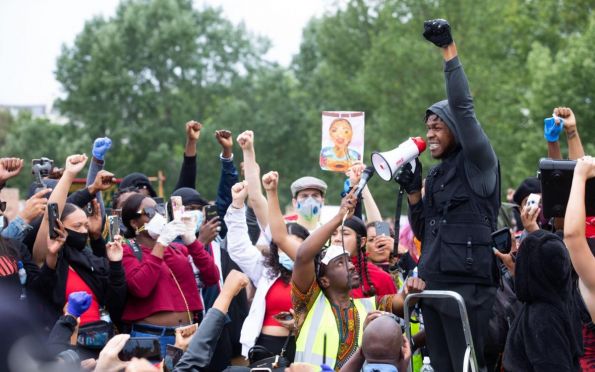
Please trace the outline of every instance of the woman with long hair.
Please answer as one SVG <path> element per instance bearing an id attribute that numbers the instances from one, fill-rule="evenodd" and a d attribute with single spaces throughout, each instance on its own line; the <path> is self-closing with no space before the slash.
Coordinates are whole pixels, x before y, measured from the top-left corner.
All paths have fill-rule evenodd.
<path id="1" fill-rule="evenodd" d="M 45 262 L 41 269 L 41 278 L 48 289 L 45 293 L 45 297 L 49 304 L 48 308 L 51 325 L 60 316 L 70 294 L 76 292 L 84 291 L 92 296 L 92 301 L 89 309 L 81 315 L 79 333 L 83 333 L 86 325 L 106 319 L 107 314 L 115 324 L 119 322 L 126 298 L 126 282 L 122 265 L 122 248 L 120 244 L 114 243 L 106 245 L 101 236 L 102 221 L 98 202 L 93 199 L 93 213 L 90 217 L 79 207 L 66 201 L 68 191 L 76 175 L 84 166 L 87 160 L 86 155 L 72 155 L 67 158 L 64 173 L 47 202 L 57 204 L 59 215 L 56 229 L 57 237 L 52 239 L 47 229 L 40 229 L 37 239 L 42 239 L 47 243 L 45 249 Z M 98 340 L 85 340 L 79 344 L 84 348 L 99 351 L 103 345 Z M 102 332 L 109 334 L 112 326 L 108 324 L 103 324 Z M 47 213 L 42 224 L 47 225 Z M 92 250 L 86 249 L 88 240 Z"/>
<path id="2" fill-rule="evenodd" d="M 242 354 L 253 362 L 267 356 L 266 351 L 278 355 L 286 348 L 284 356 L 292 363 L 295 352 L 295 337 L 291 335 L 291 292 L 290 283 L 295 253 L 299 244 L 310 235 L 305 228 L 295 223 L 285 224 L 280 216 L 270 214 L 268 219 L 271 223 L 279 221 L 287 239 L 276 240 L 274 235 L 267 252 L 261 253 L 250 241 L 246 222 L 244 202 L 248 194 L 247 181 L 235 185 L 232 189 L 233 201 L 224 219 L 228 227 L 228 249 L 231 257 L 250 278 L 257 288 L 249 314 L 244 323 L 240 339 L 242 346 Z M 277 172 L 271 172 L 262 178 L 269 197 L 269 210 L 279 203 L 276 198 Z"/>

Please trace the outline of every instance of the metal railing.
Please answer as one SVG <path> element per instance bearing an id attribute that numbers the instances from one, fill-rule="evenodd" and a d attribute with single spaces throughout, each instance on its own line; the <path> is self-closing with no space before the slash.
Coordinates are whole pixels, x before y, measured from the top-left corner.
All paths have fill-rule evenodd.
<path id="1" fill-rule="evenodd" d="M 467 312 L 464 300 L 460 294 L 454 291 L 432 290 L 427 290 L 420 293 L 410 294 L 405 298 L 404 305 L 404 313 L 405 327 L 408 340 L 411 342 L 412 338 L 410 327 L 410 319 L 409 302 L 413 299 L 447 299 L 456 301 L 459 309 L 464 334 L 466 343 L 466 349 L 463 362 L 463 372 L 467 372 L 470 364 L 472 372 L 478 372 L 479 370 L 471 333 Z M 408 368 L 408 372 L 412 372 L 412 364 L 411 362 Z"/>

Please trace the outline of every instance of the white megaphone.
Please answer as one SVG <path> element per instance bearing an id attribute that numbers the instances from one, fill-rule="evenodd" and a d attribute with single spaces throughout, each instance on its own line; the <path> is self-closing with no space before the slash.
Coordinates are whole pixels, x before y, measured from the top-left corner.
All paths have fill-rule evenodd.
<path id="1" fill-rule="evenodd" d="M 412 163 L 413 170 L 415 170 L 415 164 L 414 159 L 418 157 L 426 148 L 426 142 L 420 137 L 411 137 L 392 150 L 385 152 L 373 152 L 371 156 L 372 165 L 379 177 L 386 181 L 390 181 L 396 174 L 400 167 L 408 163 Z"/>

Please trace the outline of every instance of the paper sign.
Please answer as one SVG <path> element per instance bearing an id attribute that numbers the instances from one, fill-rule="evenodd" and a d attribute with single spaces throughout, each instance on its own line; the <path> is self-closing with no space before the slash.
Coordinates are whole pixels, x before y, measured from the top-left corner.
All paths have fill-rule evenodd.
<path id="1" fill-rule="evenodd" d="M 322 146 L 320 154 L 320 165 L 323 170 L 339 172 L 346 172 L 353 162 L 357 160 L 362 160 L 364 148 L 364 134 L 365 116 L 364 112 L 326 111 L 322 113 Z"/>

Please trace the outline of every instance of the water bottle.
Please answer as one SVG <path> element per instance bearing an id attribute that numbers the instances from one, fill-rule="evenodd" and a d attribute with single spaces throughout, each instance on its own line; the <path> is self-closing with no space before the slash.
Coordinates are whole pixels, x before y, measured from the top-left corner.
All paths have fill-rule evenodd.
<path id="1" fill-rule="evenodd" d="M 431 365 L 430 362 L 430 358 L 427 356 L 426 355 L 423 359 L 423 364 L 420 370 L 420 372 L 434 372 L 434 370 Z"/>

